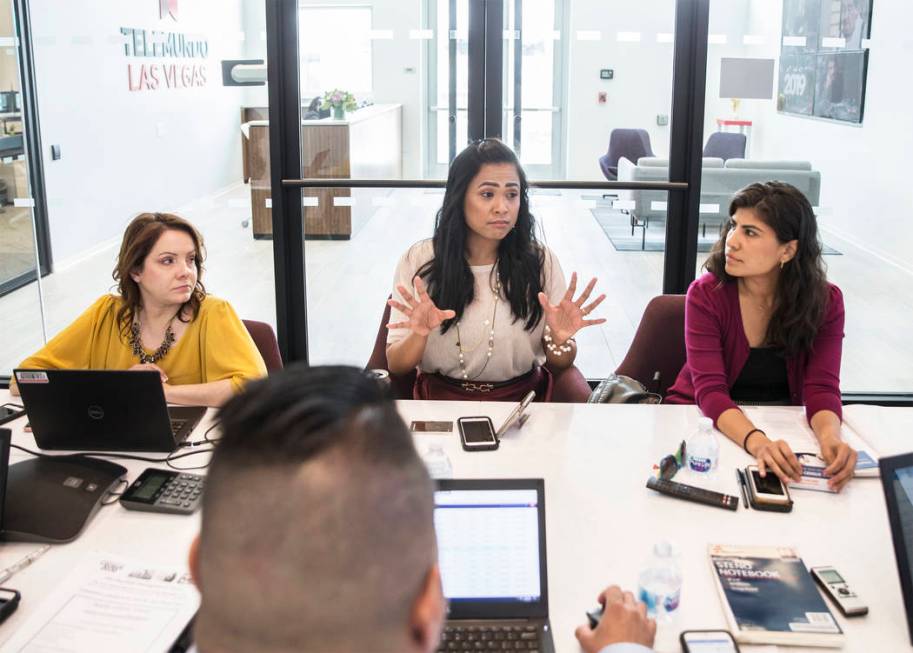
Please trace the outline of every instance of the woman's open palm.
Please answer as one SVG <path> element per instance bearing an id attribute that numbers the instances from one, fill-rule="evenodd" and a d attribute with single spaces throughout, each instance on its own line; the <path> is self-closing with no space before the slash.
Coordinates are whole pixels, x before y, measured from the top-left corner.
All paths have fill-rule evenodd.
<path id="1" fill-rule="evenodd" d="M 574 272 L 567 290 L 558 305 L 552 305 L 543 291 L 539 293 L 538 298 L 543 308 L 547 325 L 550 329 L 553 340 L 557 343 L 564 343 L 581 329 L 590 326 L 604 323 L 606 319 L 585 319 L 587 315 L 599 305 L 605 298 L 605 294 L 601 294 L 590 304 L 583 306 L 589 298 L 597 281 L 595 277 L 589 282 L 578 298 L 574 299 L 577 286 L 577 274 Z"/>
<path id="2" fill-rule="evenodd" d="M 434 303 L 428 294 L 423 280 L 418 276 L 415 281 L 416 298 L 403 285 L 397 285 L 397 289 L 406 303 L 404 304 L 392 298 L 387 301 L 388 305 L 400 311 L 406 315 L 409 320 L 388 323 L 388 329 L 407 328 L 418 335 L 426 336 L 446 320 L 454 318 L 456 314 L 453 310 L 441 310 Z"/>

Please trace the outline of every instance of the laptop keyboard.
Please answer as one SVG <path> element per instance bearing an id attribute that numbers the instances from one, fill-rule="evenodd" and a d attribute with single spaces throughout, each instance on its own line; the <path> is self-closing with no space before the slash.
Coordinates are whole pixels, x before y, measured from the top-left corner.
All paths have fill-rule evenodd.
<path id="1" fill-rule="evenodd" d="M 175 436 L 177 436 L 182 428 L 185 426 L 188 420 L 184 419 L 170 419 L 172 434 Z"/>
<path id="2" fill-rule="evenodd" d="M 541 650 L 539 630 L 535 625 L 510 625 L 468 626 L 447 625 L 444 630 L 438 650 L 439 652 L 456 651 L 519 651 L 536 652 Z"/>

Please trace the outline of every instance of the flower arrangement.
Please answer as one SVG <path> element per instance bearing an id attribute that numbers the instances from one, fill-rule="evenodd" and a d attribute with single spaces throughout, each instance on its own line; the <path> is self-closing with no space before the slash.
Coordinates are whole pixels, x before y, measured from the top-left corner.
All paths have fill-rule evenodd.
<path id="1" fill-rule="evenodd" d="M 345 111 L 352 111 L 357 108 L 356 99 L 351 93 L 338 89 L 325 93 L 321 109 L 332 109 L 334 118 L 339 119 L 343 119 Z"/>

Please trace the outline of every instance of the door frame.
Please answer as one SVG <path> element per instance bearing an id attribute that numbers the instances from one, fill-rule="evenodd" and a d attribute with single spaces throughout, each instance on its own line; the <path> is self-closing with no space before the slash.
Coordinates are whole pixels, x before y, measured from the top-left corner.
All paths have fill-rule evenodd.
<path id="1" fill-rule="evenodd" d="M 53 261 L 50 242 L 42 143 L 40 129 L 29 5 L 28 0 L 13 0 L 14 33 L 18 41 L 17 52 L 22 119 L 24 123 L 23 135 L 24 157 L 28 174 L 30 197 L 34 204 L 31 208 L 34 241 L 37 258 L 37 268 L 0 283 L 0 297 L 21 288 L 37 279 L 39 270 L 42 278 L 53 272 Z"/>

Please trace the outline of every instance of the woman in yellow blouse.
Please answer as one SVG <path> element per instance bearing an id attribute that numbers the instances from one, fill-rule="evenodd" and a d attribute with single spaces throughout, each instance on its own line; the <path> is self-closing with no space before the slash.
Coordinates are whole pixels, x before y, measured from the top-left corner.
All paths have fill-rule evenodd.
<path id="1" fill-rule="evenodd" d="M 266 375 L 264 362 L 245 327 L 228 302 L 206 294 L 201 278 L 204 252 L 202 237 L 190 223 L 176 215 L 164 213 L 145 213 L 136 217 L 126 228 L 113 278 L 118 282 L 118 295 L 105 294 L 70 325 L 18 366 L 24 369 L 76 369 L 155 370 L 161 375 L 166 400 L 170 403 L 192 405 L 219 406 L 240 390 L 246 381 Z M 14 382 L 10 387 L 13 394 L 19 394 Z"/>

